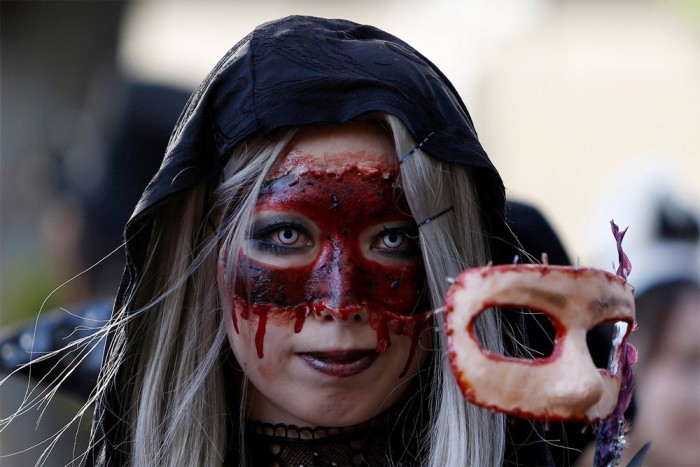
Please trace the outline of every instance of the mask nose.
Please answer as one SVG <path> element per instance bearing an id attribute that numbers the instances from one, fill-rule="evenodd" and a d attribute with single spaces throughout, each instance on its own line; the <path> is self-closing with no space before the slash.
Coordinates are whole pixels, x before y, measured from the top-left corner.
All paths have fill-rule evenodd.
<path id="1" fill-rule="evenodd" d="M 552 399 L 556 405 L 565 405 L 573 408 L 576 412 L 583 413 L 596 404 L 601 398 L 604 388 L 601 375 L 594 367 L 583 370 L 580 367 L 575 374 L 563 375 L 561 379 L 555 384 L 552 390 Z"/>
<path id="2" fill-rule="evenodd" d="M 357 287 L 361 274 L 351 258 L 349 253 L 341 242 L 332 242 L 323 252 L 307 284 L 307 297 L 315 304 L 314 311 L 319 318 L 330 321 L 367 322 L 368 317 L 357 293 Z"/>
<path id="3" fill-rule="evenodd" d="M 559 367 L 561 371 L 560 377 L 550 388 L 550 400 L 557 406 L 565 406 L 577 413 L 584 414 L 592 407 L 601 400 L 605 387 L 602 376 L 593 363 L 585 341 L 585 333 L 581 336 L 569 336 L 569 351 Z"/>

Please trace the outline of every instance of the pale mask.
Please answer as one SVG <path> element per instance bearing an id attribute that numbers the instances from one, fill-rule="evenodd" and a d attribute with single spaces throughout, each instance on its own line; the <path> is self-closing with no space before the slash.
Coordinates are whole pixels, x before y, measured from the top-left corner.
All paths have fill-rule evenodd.
<path id="1" fill-rule="evenodd" d="M 635 315 L 632 288 L 622 278 L 600 270 L 559 266 L 508 265 L 469 269 L 457 278 L 446 298 L 446 320 L 451 363 L 467 400 L 478 405 L 515 415 L 537 419 L 574 420 L 589 422 L 607 417 L 616 406 L 621 382 L 620 365 L 613 365 L 613 370 L 599 369 L 594 365 L 586 343 L 586 333 L 601 322 L 622 321 L 628 324 L 623 340 L 631 330 Z M 499 307 L 521 307 L 545 314 L 552 322 L 556 331 L 554 350 L 548 358 L 511 358 L 483 350 L 472 331 L 476 319 L 484 310 Z M 621 356 L 619 344 L 613 360 L 620 361 Z"/>

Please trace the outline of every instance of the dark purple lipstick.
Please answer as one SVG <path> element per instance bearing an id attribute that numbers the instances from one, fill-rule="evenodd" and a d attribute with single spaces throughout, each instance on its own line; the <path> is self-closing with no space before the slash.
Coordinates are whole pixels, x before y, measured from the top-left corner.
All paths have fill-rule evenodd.
<path id="1" fill-rule="evenodd" d="M 307 352 L 298 354 L 307 365 L 320 372 L 330 376 L 341 377 L 349 377 L 364 371 L 372 365 L 378 355 L 375 349 L 370 350 L 353 350 L 333 351 Z"/>

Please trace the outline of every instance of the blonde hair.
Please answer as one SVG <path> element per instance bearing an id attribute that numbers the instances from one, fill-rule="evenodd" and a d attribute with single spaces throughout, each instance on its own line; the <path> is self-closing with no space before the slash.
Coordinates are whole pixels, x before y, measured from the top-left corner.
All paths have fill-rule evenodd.
<path id="1" fill-rule="evenodd" d="M 167 203 L 155 216 L 150 234 L 149 251 L 136 292 L 124 301 L 125 305 L 113 319 L 122 328 L 115 335 L 101 378 L 116 378 L 112 389 L 125 391 L 120 406 L 126 429 L 116 432 L 127 440 L 126 451 L 130 465 L 213 465 L 222 463 L 226 452 L 228 417 L 236 412 L 228 409 L 220 350 L 226 342 L 216 283 L 211 276 L 216 274 L 218 245 L 231 228 L 246 224 L 265 175 L 274 161 L 291 139 L 292 131 L 272 143 L 257 141 L 242 145 L 235 151 L 226 167 L 225 180 L 209 195 L 206 184 L 201 184 Z M 221 221 L 224 227 L 215 231 L 211 222 L 218 212 L 229 212 Z M 208 196 L 214 203 L 207 207 Z"/>
<path id="2" fill-rule="evenodd" d="M 433 308 L 441 308 L 448 286 L 448 279 L 467 268 L 485 264 L 488 260 L 488 250 L 481 227 L 479 206 L 471 175 L 467 168 L 426 156 L 420 149 L 401 164 L 401 183 L 414 218 L 421 222 L 448 208 L 452 210 L 420 228 L 420 241 Z M 453 465 L 501 465 L 505 446 L 505 417 L 500 414 L 495 414 L 466 402 L 454 378 L 447 357 L 443 315 L 435 314 L 434 358 L 435 368 L 431 395 L 432 426 L 429 432 L 429 466 Z M 485 316 L 477 322 L 476 333 L 491 351 L 501 352 L 502 347 L 501 330 L 493 315 Z M 399 157 L 416 147 L 416 142 L 399 119 L 389 114 L 387 118 Z"/>
<path id="3" fill-rule="evenodd" d="M 130 465 L 213 465 L 222 463 L 230 441 L 238 444 L 241 462 L 245 462 L 243 431 L 245 408 L 244 377 L 234 389 L 241 405 L 230 408 L 223 375 L 222 348 L 227 346 L 216 279 L 219 248 L 237 252 L 249 226 L 259 189 L 274 162 L 292 140 L 295 130 L 286 130 L 271 140 L 256 139 L 237 146 L 224 170 L 222 179 L 211 191 L 204 182 L 171 200 L 156 213 L 150 228 L 149 251 L 139 283 L 112 319 L 113 341 L 98 384 L 102 391 L 120 391 L 118 407 L 104 410 L 116 410 L 121 424 L 112 439 L 124 440 L 124 446 L 114 447 L 125 454 Z M 470 266 L 485 264 L 489 257 L 481 226 L 477 196 L 468 168 L 434 159 L 419 150 L 401 165 L 401 183 L 414 218 L 419 222 L 448 207 L 452 211 L 419 228 L 420 238 L 433 308 L 441 307 L 449 279 Z M 466 403 L 452 375 L 447 356 L 442 316 L 435 316 L 431 381 L 419 381 L 429 405 L 428 427 L 420 431 L 421 458 L 429 465 L 501 465 L 505 443 L 504 417 Z M 398 117 L 382 117 L 393 136 L 398 158 L 417 145 Z M 500 326 L 493 318 L 479 321 L 477 332 L 492 351 L 502 348 Z M 235 256 L 224 263 L 228 274 L 235 274 Z"/>

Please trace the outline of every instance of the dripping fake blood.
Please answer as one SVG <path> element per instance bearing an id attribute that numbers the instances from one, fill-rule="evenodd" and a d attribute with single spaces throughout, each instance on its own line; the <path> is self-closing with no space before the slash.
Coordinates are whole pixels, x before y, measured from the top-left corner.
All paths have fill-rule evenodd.
<path id="1" fill-rule="evenodd" d="M 421 334 L 427 327 L 430 314 L 427 312 L 419 313 L 409 316 L 397 315 L 385 310 L 370 312 L 369 323 L 376 333 L 377 337 L 376 355 L 382 354 L 387 351 L 391 344 L 390 333 L 398 335 L 406 335 L 411 337 L 411 344 L 408 356 L 400 375 L 401 378 L 406 374 L 415 355 Z M 245 313 L 241 313 L 241 319 L 250 320 L 251 314 L 257 317 L 257 326 L 255 336 L 256 351 L 259 358 L 264 358 L 264 342 L 267 325 L 271 322 L 277 325 L 285 325 L 290 321 L 294 320 L 294 333 L 300 333 L 308 315 L 312 313 L 318 316 L 327 308 L 321 303 L 314 303 L 312 306 L 305 305 L 291 308 L 281 309 L 269 304 L 256 304 L 248 307 Z M 358 312 L 358 306 L 338 311 L 339 319 L 345 320 L 352 319 L 351 315 Z M 231 313 L 235 322 L 236 306 L 233 306 Z M 239 303 L 239 309 L 246 309 L 245 305 Z"/>
<path id="2" fill-rule="evenodd" d="M 367 313 L 370 325 L 377 335 L 376 355 L 385 352 L 391 345 L 391 334 L 409 336 L 412 342 L 402 376 L 406 373 L 416 351 L 419 337 L 427 325 L 429 303 L 425 291 L 425 273 L 420 257 L 404 262 L 382 262 L 368 258 L 358 240 L 367 229 L 378 224 L 393 222 L 413 223 L 408 206 L 396 183 L 395 174 L 350 166 L 338 173 L 322 171 L 299 173 L 279 169 L 260 191 L 255 214 L 270 212 L 276 214 L 290 212 L 302 217 L 317 228 L 320 233 L 315 238 L 318 255 L 302 265 L 279 267 L 273 262 L 258 261 L 239 251 L 236 279 L 233 287 L 236 303 L 232 310 L 234 325 L 238 333 L 236 311 L 240 309 L 240 318 L 257 320 L 255 343 L 258 356 L 262 359 L 266 325 L 293 325 L 295 334 L 301 332 L 307 317 L 312 313 L 320 320 L 324 311 L 338 320 L 350 320 L 355 312 Z M 293 168 L 301 163 L 297 154 Z"/>

